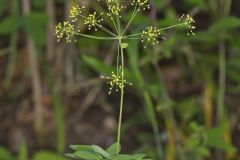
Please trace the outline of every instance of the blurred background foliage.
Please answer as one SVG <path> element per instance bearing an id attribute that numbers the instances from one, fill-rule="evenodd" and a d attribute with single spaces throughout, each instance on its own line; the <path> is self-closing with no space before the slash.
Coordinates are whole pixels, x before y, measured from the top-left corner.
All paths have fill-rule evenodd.
<path id="1" fill-rule="evenodd" d="M 138 16 L 134 21 L 130 32 L 140 30 L 147 24 L 153 24 L 159 27 L 164 27 L 175 24 L 183 13 L 192 15 L 195 19 L 197 31 L 195 36 L 186 36 L 185 28 L 180 28 L 161 33 L 169 40 L 160 42 L 159 46 L 143 49 L 139 41 L 129 41 L 129 46 L 127 50 L 127 62 L 126 77 L 134 85 L 127 88 L 124 112 L 122 149 L 124 153 L 144 152 L 151 158 L 169 160 L 240 160 L 239 150 L 240 146 L 240 51 L 240 0 L 150 0 L 152 6 L 151 10 Z M 100 79 L 98 75 L 108 75 L 115 67 L 116 43 L 79 38 L 76 44 L 57 43 L 54 34 L 54 27 L 56 23 L 65 19 L 71 6 L 77 4 L 83 4 L 89 6 L 87 12 L 104 10 L 104 8 L 93 0 L 0 0 L 0 128 L 0 160 L 62 160 L 67 159 L 62 155 L 69 150 L 68 144 L 95 144 L 106 147 L 115 141 L 119 97 L 118 93 L 107 95 L 108 89 L 105 83 Z M 121 18 L 126 21 L 130 16 L 130 10 Z M 85 25 L 79 24 L 83 32 L 89 32 Z"/>

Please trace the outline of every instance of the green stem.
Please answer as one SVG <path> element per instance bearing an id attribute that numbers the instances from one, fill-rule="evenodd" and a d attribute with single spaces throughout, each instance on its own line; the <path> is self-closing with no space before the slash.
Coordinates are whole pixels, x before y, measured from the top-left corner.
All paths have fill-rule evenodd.
<path id="1" fill-rule="evenodd" d="M 123 106 L 124 90 L 124 57 L 123 48 L 120 45 L 119 47 L 120 47 L 121 61 L 121 75 L 122 73 L 121 78 L 122 76 L 121 81 L 122 85 L 121 90 L 120 105 L 120 110 L 119 114 L 118 127 L 117 142 L 118 146 L 117 147 L 117 152 L 121 151 L 120 150 L 120 146 L 121 134 L 121 126 L 122 120 Z M 119 46 L 120 44 L 121 45 L 122 41 L 121 43 L 121 39 L 119 39 Z"/>
<path id="2" fill-rule="evenodd" d="M 162 31 L 163 30 L 174 28 L 179 26 L 186 25 L 186 22 L 182 23 L 174 25 L 167 27 L 159 29 Z"/>
<path id="3" fill-rule="evenodd" d="M 97 26 L 102 30 L 107 33 L 115 37 L 116 35 L 112 32 L 100 24 L 98 23 L 96 23 L 96 27 Z M 83 18 L 83 19 L 87 19 L 88 18 L 80 14 L 79 16 Z"/>
<path id="4" fill-rule="evenodd" d="M 110 18 L 113 23 L 115 29 L 118 35 L 119 35 L 119 31 L 115 21 L 114 18 L 114 17 L 109 9 L 108 11 L 110 15 Z M 107 8 L 109 8 L 109 3 L 107 1 Z"/>
<path id="5" fill-rule="evenodd" d="M 218 100 L 218 104 L 217 102 L 218 108 L 218 122 L 222 122 L 223 121 L 224 113 L 225 92 L 226 84 L 226 58 L 225 45 L 223 40 L 222 40 L 219 45 L 219 85 Z"/>
<path id="6" fill-rule="evenodd" d="M 115 37 L 117 36 L 112 32 L 103 26 L 99 24 L 96 24 L 100 29 L 109 34 Z"/>
<path id="7" fill-rule="evenodd" d="M 81 36 L 94 39 L 107 40 L 116 40 L 120 38 L 116 37 L 103 37 L 88 35 L 80 33 L 75 33 L 73 34 Z"/>
<path id="8" fill-rule="evenodd" d="M 137 10 L 140 8 L 136 9 L 138 8 L 135 6 L 134 10 L 130 19 L 128 23 L 122 33 L 122 37 L 123 36 L 125 32 L 133 20 L 137 14 Z"/>

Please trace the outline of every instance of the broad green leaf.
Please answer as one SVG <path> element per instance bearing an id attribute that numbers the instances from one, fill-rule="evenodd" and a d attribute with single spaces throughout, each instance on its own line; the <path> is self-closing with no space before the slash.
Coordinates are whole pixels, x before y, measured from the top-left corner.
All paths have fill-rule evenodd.
<path id="1" fill-rule="evenodd" d="M 124 49 L 128 47 L 128 43 L 121 43 L 121 48 Z"/>
<path id="2" fill-rule="evenodd" d="M 107 150 L 108 153 L 112 155 L 120 152 L 121 148 L 121 146 L 119 143 L 119 151 L 117 151 L 118 143 L 115 143 L 111 145 Z"/>
<path id="3" fill-rule="evenodd" d="M 93 151 L 93 150 L 92 146 L 88 145 L 70 145 L 71 148 L 76 151 L 82 151 L 80 150 L 89 151 Z"/>
<path id="4" fill-rule="evenodd" d="M 132 157 L 132 156 L 124 154 L 115 154 L 117 155 L 113 155 L 108 159 L 113 160 L 133 160 Z"/>
<path id="5" fill-rule="evenodd" d="M 102 159 L 102 157 L 93 151 L 94 152 L 87 151 L 81 150 L 83 151 L 78 151 L 73 154 L 80 158 L 82 158 L 88 160 L 98 160 Z"/>
<path id="6" fill-rule="evenodd" d="M 34 155 L 32 160 L 64 160 L 66 159 L 62 156 L 52 152 L 48 151 L 41 151 L 39 152 L 38 152 Z"/>
<path id="7" fill-rule="evenodd" d="M 106 158 L 107 158 L 111 155 L 109 153 L 104 150 L 100 147 L 96 145 L 92 145 L 93 150 L 97 153 L 101 155 Z"/>
<path id="8" fill-rule="evenodd" d="M 73 153 L 69 153 L 67 154 L 64 155 L 71 158 L 79 158 Z"/>
<path id="9" fill-rule="evenodd" d="M 132 158 L 135 160 L 142 160 L 145 156 L 145 154 L 135 154 L 131 156 L 133 157 Z"/>

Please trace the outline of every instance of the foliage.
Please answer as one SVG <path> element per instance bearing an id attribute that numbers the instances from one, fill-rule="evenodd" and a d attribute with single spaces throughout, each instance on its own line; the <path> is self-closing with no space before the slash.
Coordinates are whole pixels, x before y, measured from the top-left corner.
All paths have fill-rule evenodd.
<path id="1" fill-rule="evenodd" d="M 85 160 L 151 160 L 149 159 L 145 159 L 145 154 L 135 154 L 131 155 L 123 154 L 118 153 L 121 151 L 117 148 L 119 148 L 118 143 L 115 143 L 109 147 L 106 151 L 100 147 L 95 145 L 72 145 L 71 148 L 75 151 L 74 153 L 66 154 L 69 157 Z"/>
<path id="2" fill-rule="evenodd" d="M 110 86 L 111 99 L 117 95 L 112 91 L 124 89 L 124 94 L 133 96 L 140 102 L 128 108 L 134 108 L 134 113 L 126 117 L 122 125 L 121 132 L 125 134 L 130 130 L 137 128 L 134 138 L 139 142 L 137 153 L 142 153 L 153 159 L 201 160 L 206 159 L 214 159 L 213 151 L 223 154 L 222 158 L 227 160 L 232 159 L 238 159 L 237 154 L 238 150 L 232 146 L 237 143 L 236 138 L 232 140 L 236 127 L 235 123 L 237 112 L 232 108 L 238 105 L 231 101 L 235 95 L 239 96 L 240 88 L 239 64 L 240 60 L 239 33 L 240 21 L 239 14 L 234 11 L 227 13 L 229 2 L 234 2 L 230 0 L 223 1 L 219 0 L 206 1 L 202 0 L 185 0 L 181 1 L 152 1 L 153 4 L 149 11 L 149 4 L 143 1 L 134 1 L 128 5 L 122 1 L 109 1 L 109 7 L 94 1 L 87 8 L 74 5 L 75 9 L 71 9 L 69 23 L 60 23 L 58 35 L 58 39 L 67 38 L 67 42 L 75 42 L 77 47 L 81 48 L 80 60 L 71 60 L 75 68 L 87 77 L 96 77 L 97 72 Z M 39 51 L 43 53 L 46 47 L 47 37 L 46 33 L 48 19 L 45 11 L 46 1 L 32 0 L 33 10 L 28 16 L 21 16 L 20 1 L 16 0 L 9 2 L 5 0 L 0 0 L 0 12 L 1 16 L 0 29 L 1 40 L 10 38 L 9 45 L 11 50 L 8 56 L 5 83 L 10 85 L 13 80 L 14 67 L 17 60 L 18 47 L 22 45 L 22 31 L 26 32 L 28 36 L 31 36 Z M 57 81 L 53 75 L 51 65 L 45 63 L 45 54 L 39 54 L 39 60 L 44 71 L 42 80 L 47 81 L 47 87 L 53 97 L 53 103 L 57 124 L 57 145 L 58 151 L 62 152 L 65 144 L 65 136 L 62 99 L 55 87 Z M 114 14 L 116 24 L 118 18 L 125 26 L 130 20 L 131 24 L 126 31 L 124 36 L 116 51 L 123 49 L 126 61 L 125 66 L 121 65 L 121 60 L 117 60 L 117 65 L 107 64 L 101 59 L 106 57 L 99 50 L 109 49 L 109 41 L 119 41 L 116 29 L 110 17 Z M 68 155 L 77 159 L 87 155 L 105 158 L 114 154 L 116 159 L 133 158 L 133 155 L 127 155 L 102 149 L 94 145 L 78 145 L 84 148 L 77 149 Z M 21 145 L 20 153 L 16 156 L 2 146 L 0 150 L 0 159 L 6 160 L 23 159 L 27 155 L 26 146 Z M 33 155 L 33 160 L 48 159 L 63 160 L 63 156 L 47 151 L 39 152 Z M 194 30 L 193 22 L 186 14 L 181 18 L 182 11 L 195 17 L 197 29 L 195 36 L 186 36 L 182 30 L 187 30 L 187 34 L 191 32 L 190 28 Z M 60 8 L 65 5 L 69 5 L 70 1 L 62 0 L 57 0 L 56 5 Z M 225 92 L 222 84 L 218 84 L 220 75 L 226 79 Z M 16 93 L 14 85 L 14 93 L 6 93 L 6 97 L 13 94 L 17 97 L 21 97 L 22 90 Z M 220 60 L 220 46 L 224 46 L 225 56 Z M 101 25 L 106 27 L 117 36 L 110 35 L 106 30 L 102 32 Z M 91 39 L 97 37 L 111 38 L 105 42 Z M 176 24 L 179 31 L 164 30 Z M 132 12 L 138 2 L 141 7 L 135 9 L 136 17 Z M 75 20 L 80 18 L 80 11 L 82 16 L 80 21 Z M 154 24 L 147 27 L 145 25 L 150 23 Z M 91 52 L 97 48 L 97 53 Z M 124 77 L 121 74 L 124 67 Z M 224 67 L 227 71 L 224 77 Z M 77 151 L 81 157 L 75 155 Z M 131 9 L 125 8 L 132 5 Z M 133 14 L 135 20 L 131 20 Z M 92 33 L 86 36 L 85 33 Z M 20 81 L 16 84 L 21 85 Z M 158 45 L 149 45 L 154 43 Z"/>
<path id="3" fill-rule="evenodd" d="M 3 147 L 0 147 L 0 160 L 30 160 L 28 159 L 35 160 L 65 160 L 65 157 L 62 156 L 56 153 L 48 151 L 39 151 L 35 153 L 32 157 L 33 158 L 28 158 L 28 155 L 26 153 L 27 149 L 26 147 L 22 148 L 22 149 L 17 156 L 13 155 L 9 150 Z"/>
<path id="4" fill-rule="evenodd" d="M 56 35 L 58 42 L 63 39 L 65 39 L 67 43 L 71 43 L 72 41 L 77 42 L 76 37 L 79 36 L 87 38 L 103 40 L 117 40 L 118 45 L 117 54 L 117 62 L 116 71 L 112 71 L 112 76 L 100 76 L 104 79 L 106 79 L 110 87 L 109 94 L 111 94 L 113 88 L 115 87 L 117 91 L 121 91 L 120 100 L 120 107 L 118 127 L 116 155 L 110 155 L 98 146 L 93 145 L 92 147 L 86 146 L 78 146 L 76 152 L 73 154 L 69 154 L 67 155 L 73 158 L 94 159 L 127 159 L 131 160 L 143 159 L 145 155 L 126 155 L 118 154 L 120 150 L 119 148 L 120 144 L 122 119 L 124 91 L 125 85 L 133 85 L 125 79 L 125 73 L 124 50 L 130 46 L 125 41 L 129 40 L 133 40 L 142 39 L 141 42 L 144 43 L 144 49 L 149 45 L 155 45 L 159 44 L 159 39 L 167 39 L 161 36 L 162 31 L 172 28 L 180 26 L 185 26 L 188 35 L 194 35 L 195 26 L 194 25 L 195 21 L 191 16 L 183 14 L 179 19 L 180 23 L 170 26 L 163 28 L 158 29 L 157 27 L 150 26 L 145 29 L 141 32 L 136 33 L 132 34 L 126 34 L 126 33 L 132 22 L 138 13 L 142 10 L 150 9 L 149 0 L 132 0 L 129 4 L 125 3 L 115 0 L 106 0 L 104 4 L 106 5 L 107 9 L 106 13 L 102 12 L 98 14 L 94 10 L 94 12 L 87 15 L 82 15 L 86 7 L 77 5 L 72 7 L 70 11 L 70 20 L 58 24 L 55 28 Z M 88 35 L 81 32 L 80 28 L 78 23 L 83 22 L 88 28 L 90 30 L 98 31 L 98 29 L 108 34 L 111 37 L 104 37 Z M 123 28 L 120 19 L 122 17 L 121 13 L 124 8 L 129 7 L 129 9 L 132 5 L 134 9 L 130 18 Z M 112 22 L 113 28 L 115 29 L 115 33 L 103 25 L 104 18 L 103 17 L 105 14 Z M 163 158 L 161 148 L 157 141 L 157 146 L 160 158 Z M 154 129 L 157 135 L 158 133 L 157 121 L 154 121 L 155 125 Z M 150 97 L 146 95 L 146 100 Z M 153 112 L 150 114 L 154 114 Z"/>

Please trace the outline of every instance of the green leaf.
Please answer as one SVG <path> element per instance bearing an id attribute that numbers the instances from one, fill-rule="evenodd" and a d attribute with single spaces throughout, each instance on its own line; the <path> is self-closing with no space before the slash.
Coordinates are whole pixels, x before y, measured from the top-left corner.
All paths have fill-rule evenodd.
<path id="1" fill-rule="evenodd" d="M 35 7 L 40 8 L 44 8 L 46 4 L 47 1 L 37 0 L 32 0 L 32 5 Z"/>
<path id="2" fill-rule="evenodd" d="M 187 3 L 190 5 L 195 7 L 198 6 L 201 8 L 206 8 L 204 0 L 184 0 L 186 4 Z"/>
<path id="3" fill-rule="evenodd" d="M 8 2 L 5 0 L 0 0 L 0 5 L 1 3 L 0 8 L 0 15 L 6 10 Z"/>
<path id="4" fill-rule="evenodd" d="M 79 158 L 73 153 L 69 153 L 67 154 L 64 155 L 71 158 Z"/>
<path id="5" fill-rule="evenodd" d="M 124 49 L 128 47 L 128 43 L 121 43 L 121 45 L 120 45 L 122 49 Z"/>
<path id="6" fill-rule="evenodd" d="M 189 37 L 189 40 L 197 42 L 205 43 L 203 44 L 207 45 L 211 45 L 217 43 L 218 41 L 215 36 L 209 36 L 212 35 L 209 31 L 198 31 L 200 32 L 196 33 L 196 36 L 193 36 Z"/>
<path id="7" fill-rule="evenodd" d="M 20 25 L 20 21 L 19 17 L 14 16 L 10 16 L 6 18 L 0 22 L 0 34 L 8 34 L 12 32 L 17 29 Z"/>
<path id="8" fill-rule="evenodd" d="M 107 158 L 111 155 L 108 153 L 100 147 L 96 145 L 92 145 L 93 150 L 97 153 L 103 156 L 103 157 Z"/>
<path id="9" fill-rule="evenodd" d="M 94 152 L 87 151 L 81 150 L 83 151 L 78 151 L 73 154 L 80 158 L 82 158 L 86 160 L 97 160 L 102 159 L 102 157 L 96 153 Z"/>
<path id="10" fill-rule="evenodd" d="M 205 142 L 207 146 L 214 148 L 220 149 L 225 151 L 234 152 L 237 150 L 230 144 L 224 142 L 223 139 L 217 138 L 208 138 L 210 139 L 206 140 L 206 142 Z"/>
<path id="11" fill-rule="evenodd" d="M 41 12 L 31 12 L 30 14 L 24 17 L 25 22 L 24 25 L 25 30 L 32 38 L 38 47 L 43 47 L 45 45 L 46 39 L 46 31 L 47 15 Z"/>
<path id="12" fill-rule="evenodd" d="M 106 64 L 94 57 L 85 55 L 83 56 L 82 57 L 83 61 L 85 62 L 91 67 L 98 72 L 102 74 L 105 74 L 110 75 L 113 70 L 115 70 L 115 67 L 111 66 L 110 66 Z"/>
<path id="13" fill-rule="evenodd" d="M 199 137 L 193 138 L 193 137 L 187 140 L 185 145 L 186 149 L 192 150 L 193 149 L 200 145 L 200 138 Z"/>
<path id="14" fill-rule="evenodd" d="M 15 160 L 15 159 L 11 153 L 10 152 L 10 151 L 5 148 L 1 147 L 0 148 L 0 160 Z"/>
<path id="15" fill-rule="evenodd" d="M 145 156 L 145 154 L 135 154 L 131 156 L 133 157 L 132 158 L 135 160 L 142 160 Z"/>
<path id="16" fill-rule="evenodd" d="M 86 55 L 82 56 L 83 61 L 93 69 L 99 73 L 105 75 L 111 75 L 112 71 L 115 71 L 116 69 L 116 67 L 112 66 L 110 66 L 106 64 L 100 60 L 92 56 L 91 56 Z M 133 74 L 126 68 L 124 69 L 126 78 L 129 82 L 133 83 L 137 82 L 137 81 Z"/>
<path id="17" fill-rule="evenodd" d="M 197 150 L 197 151 L 201 156 L 208 157 L 210 156 L 210 151 L 205 147 L 201 146 L 195 149 Z"/>
<path id="18" fill-rule="evenodd" d="M 70 146 L 73 150 L 78 151 L 83 151 L 81 150 L 88 151 L 93 151 L 93 150 L 92 146 L 88 145 L 72 145 Z"/>
<path id="19" fill-rule="evenodd" d="M 28 159 L 28 150 L 25 140 L 22 140 L 21 144 L 20 145 L 20 149 L 18 155 L 18 160 L 24 160 Z"/>
<path id="20" fill-rule="evenodd" d="M 108 159 L 113 160 L 133 160 L 132 157 L 132 156 L 125 154 L 115 154 L 117 155 L 113 155 Z"/>
<path id="21" fill-rule="evenodd" d="M 210 139 L 213 138 L 217 138 L 215 137 L 221 138 L 219 137 L 223 136 L 225 130 L 225 126 L 223 124 L 221 125 L 217 126 L 219 127 L 212 128 L 208 130 L 207 131 L 207 135 Z"/>
<path id="22" fill-rule="evenodd" d="M 208 30 L 208 31 L 212 33 L 217 33 L 218 35 L 221 31 L 228 30 L 232 30 L 237 28 L 240 27 L 240 19 L 236 17 L 225 17 L 227 18 L 223 18 L 214 23 Z"/>
<path id="23" fill-rule="evenodd" d="M 117 143 L 115 143 L 111 145 L 107 150 L 107 152 L 111 155 L 118 153 L 117 154 L 119 153 L 121 149 L 121 145 Z M 117 152 L 118 144 L 119 145 L 119 149 Z"/>
<path id="24" fill-rule="evenodd" d="M 62 156 L 52 152 L 46 151 L 41 151 L 39 152 L 38 152 L 34 155 L 32 160 L 64 160 L 66 159 Z"/>

